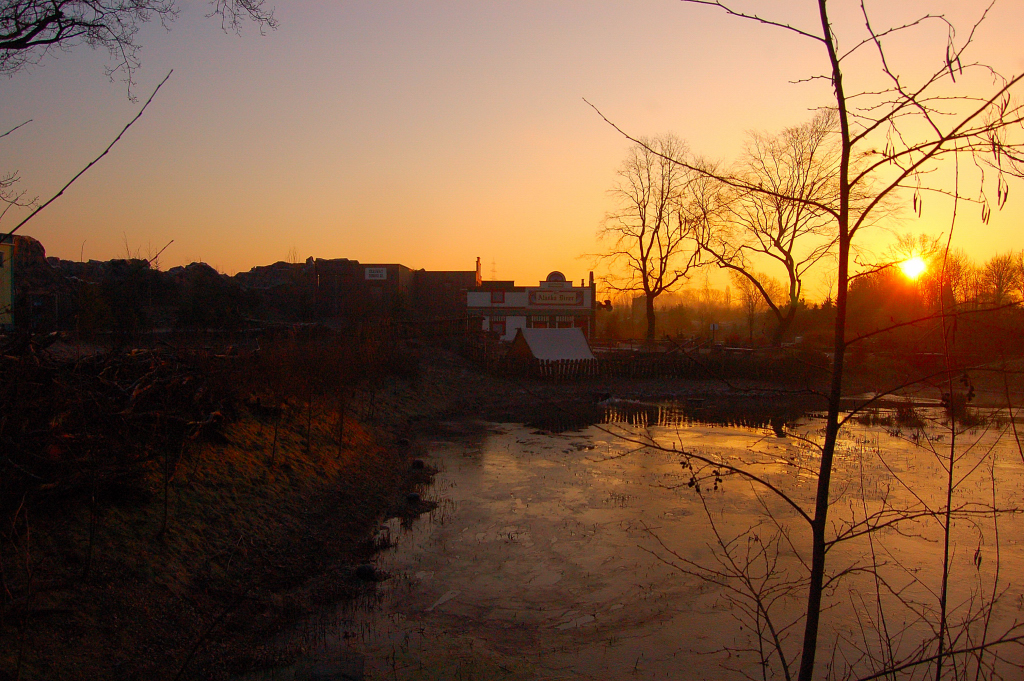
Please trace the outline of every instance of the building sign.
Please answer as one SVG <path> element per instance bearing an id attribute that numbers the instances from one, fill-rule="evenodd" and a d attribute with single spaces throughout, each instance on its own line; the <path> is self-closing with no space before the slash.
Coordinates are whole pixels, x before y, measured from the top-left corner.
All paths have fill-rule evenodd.
<path id="1" fill-rule="evenodd" d="M 365 280 L 387 280 L 387 269 L 384 267 L 365 267 Z"/>
<path id="2" fill-rule="evenodd" d="M 530 306 L 560 306 L 565 307 L 578 306 L 582 306 L 584 301 L 584 296 L 582 291 L 542 289 L 544 290 L 530 290 L 528 300 Z"/>

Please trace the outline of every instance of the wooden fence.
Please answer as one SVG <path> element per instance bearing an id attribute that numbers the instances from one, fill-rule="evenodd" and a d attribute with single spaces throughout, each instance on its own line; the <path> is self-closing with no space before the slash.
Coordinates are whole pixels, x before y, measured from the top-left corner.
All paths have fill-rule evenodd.
<path id="1" fill-rule="evenodd" d="M 583 360 L 548 360 L 513 358 L 500 358 L 490 368 L 501 374 L 511 376 L 520 376 L 557 381 L 575 380 L 601 376 L 629 378 L 667 378 L 696 377 L 702 373 L 699 365 L 686 357 L 675 357 L 634 355 L 620 357 Z"/>
<path id="2" fill-rule="evenodd" d="M 708 372 L 703 369 L 704 362 L 699 362 L 686 355 L 678 354 L 630 353 L 599 358 L 601 375 L 609 377 L 630 378 L 689 378 L 706 377 Z"/>
<path id="3" fill-rule="evenodd" d="M 600 372 L 599 363 L 597 359 L 589 360 L 579 359 L 575 360 L 532 360 L 534 376 L 552 380 L 570 380 L 598 376 Z"/>
<path id="4" fill-rule="evenodd" d="M 803 384 L 816 383 L 828 377 L 823 358 L 782 350 L 774 350 L 761 352 L 663 353 L 623 352 L 610 354 L 591 360 L 546 360 L 511 358 L 503 355 L 500 348 L 475 348 L 475 352 L 467 353 L 482 369 L 501 375 L 556 381 L 580 380 L 597 377 L 633 379 L 740 379 Z"/>

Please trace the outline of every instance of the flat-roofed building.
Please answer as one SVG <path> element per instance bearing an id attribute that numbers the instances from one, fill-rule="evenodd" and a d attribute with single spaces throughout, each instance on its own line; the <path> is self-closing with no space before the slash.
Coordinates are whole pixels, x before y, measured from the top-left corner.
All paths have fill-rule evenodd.
<path id="1" fill-rule="evenodd" d="M 440 271 L 420 270 L 414 271 L 413 308 L 412 313 L 415 318 L 423 320 L 453 320 L 466 318 L 467 293 L 478 288 L 481 282 L 480 260 L 478 257 L 475 271 Z"/>
<path id="2" fill-rule="evenodd" d="M 305 263 L 278 262 L 273 265 L 256 267 L 234 276 L 244 290 L 258 294 L 263 301 L 270 317 L 283 319 L 320 320 L 354 320 L 376 318 L 389 318 L 405 322 L 428 321 L 460 322 L 465 331 L 466 309 L 466 292 L 477 287 L 480 280 L 479 259 L 475 270 L 455 271 L 416 270 L 398 263 L 361 263 L 357 260 L 342 258 L 323 259 L 310 257 Z"/>
<path id="3" fill-rule="evenodd" d="M 481 330 L 497 335 L 501 340 L 510 341 L 515 338 L 517 329 L 580 328 L 588 339 L 593 336 L 596 301 L 594 276 L 590 273 L 589 283 L 582 280 L 580 286 L 574 286 L 561 272 L 555 271 L 535 287 L 518 286 L 506 281 L 483 281 L 478 289 L 467 292 L 467 307 L 470 318 L 479 320 Z"/>

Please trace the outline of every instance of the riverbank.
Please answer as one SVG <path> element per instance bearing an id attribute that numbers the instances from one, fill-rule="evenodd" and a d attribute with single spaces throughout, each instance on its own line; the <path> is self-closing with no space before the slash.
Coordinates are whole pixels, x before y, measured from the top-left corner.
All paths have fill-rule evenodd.
<path id="1" fill-rule="evenodd" d="M 368 561 L 378 547 L 368 540 L 382 518 L 411 517 L 430 507 L 409 495 L 429 481 L 431 471 L 415 464 L 417 452 L 405 432 L 446 412 L 454 399 L 448 369 L 431 361 L 412 377 L 384 376 L 371 389 L 353 390 L 345 402 L 343 426 L 338 419 L 337 404 L 324 399 L 309 405 L 287 400 L 276 410 L 242 399 L 216 429 L 190 440 L 177 452 L 147 459 L 134 468 L 131 477 L 91 495 L 78 493 L 15 509 L 16 528 L 5 532 L 2 560 L 5 601 L 0 617 L 0 679 L 143 679 L 220 678 L 302 652 L 263 648 L 262 642 L 294 620 L 372 586 L 374 580 L 357 577 L 355 567 Z"/>
<path id="2" fill-rule="evenodd" d="M 773 426 L 818 404 L 813 393 L 796 387 L 710 381 L 592 379 L 568 384 L 489 377 L 453 353 L 427 348 L 408 350 L 405 368 L 348 391 L 341 425 L 336 402 L 315 399 L 313 409 L 294 399 L 282 412 L 244 400 L 210 437 L 195 439 L 177 455 L 149 460 L 136 478 L 105 492 L 101 499 L 70 498 L 21 516 L 19 532 L 3 547 L 4 588 L 15 596 L 6 601 L 0 620 L 0 679 L 221 679 L 253 668 L 276 666 L 302 655 L 302 649 L 267 645 L 274 635 L 296 621 L 375 587 L 374 574 L 355 574 L 379 547 L 371 539 L 382 520 L 396 516 L 410 518 L 430 508 L 411 494 L 429 483 L 431 471 L 413 464 L 421 455 L 419 443 L 444 430 L 445 421 L 521 422 L 542 430 L 562 431 L 598 422 L 609 404 L 644 405 L 670 400 L 724 421 L 756 417 Z"/>

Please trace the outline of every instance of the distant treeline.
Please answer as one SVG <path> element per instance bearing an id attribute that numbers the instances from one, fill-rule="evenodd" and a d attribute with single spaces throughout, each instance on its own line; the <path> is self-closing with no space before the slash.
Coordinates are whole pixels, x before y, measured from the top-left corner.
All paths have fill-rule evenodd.
<path id="1" fill-rule="evenodd" d="M 1024 352 L 1024 315 L 1020 306 L 1024 296 L 1024 250 L 1000 254 L 979 265 L 959 249 L 946 254 L 935 247 L 924 256 L 928 267 L 922 276 L 912 281 L 895 265 L 861 275 L 852 282 L 849 293 L 847 337 L 869 336 L 850 349 L 854 359 L 874 350 L 898 349 L 915 353 L 920 361 L 930 353 L 944 352 L 942 324 L 950 325 L 953 351 L 995 355 Z M 755 307 L 739 292 L 728 287 L 723 290 L 707 286 L 678 293 L 658 308 L 658 327 L 666 336 L 720 341 L 733 346 L 764 346 L 770 344 L 776 321 L 763 304 Z M 830 297 L 816 304 L 801 300 L 795 319 L 784 341 L 788 343 L 797 342 L 827 351 L 832 341 L 835 306 Z M 616 339 L 641 338 L 646 324 L 642 300 L 626 300 L 616 303 L 612 312 L 599 316 L 599 337 Z"/>

